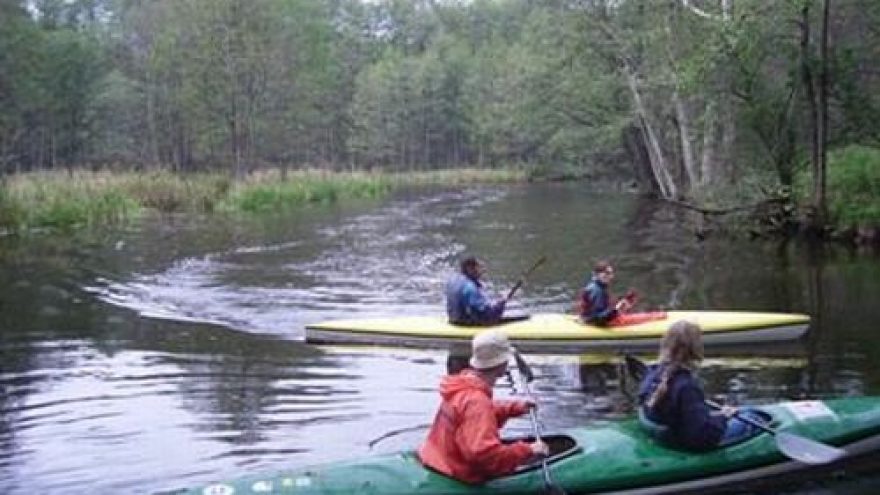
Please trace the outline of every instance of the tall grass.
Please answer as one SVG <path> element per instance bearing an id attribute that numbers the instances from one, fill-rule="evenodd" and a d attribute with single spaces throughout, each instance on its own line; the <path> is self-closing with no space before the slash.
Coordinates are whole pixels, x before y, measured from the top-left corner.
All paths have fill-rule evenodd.
<path id="1" fill-rule="evenodd" d="M 479 183 L 519 182 L 528 179 L 523 169 L 458 169 L 437 171 L 404 173 L 332 172 L 317 170 L 296 171 L 283 175 L 277 170 L 254 173 L 240 180 L 233 180 L 227 175 L 212 173 L 185 175 L 164 171 L 138 172 L 40 172 L 9 176 L 0 186 L 0 228 L 7 230 L 22 230 L 47 227 L 63 228 L 128 221 L 149 210 L 164 212 L 209 212 L 217 210 L 251 212 L 277 211 L 312 204 L 325 204 L 348 198 L 374 198 L 383 196 L 396 187 L 432 185 L 458 186 Z"/>
<path id="2" fill-rule="evenodd" d="M 409 186 L 432 185 L 455 186 L 474 184 L 508 183 L 523 182 L 530 178 L 529 173 L 525 168 L 512 168 L 487 169 L 473 168 L 448 169 L 428 171 L 396 173 L 388 175 L 391 182 L 396 185 Z"/>
<path id="3" fill-rule="evenodd" d="M 37 227 L 56 227 L 65 228 L 88 224 L 117 222 L 134 217 L 141 211 L 138 202 L 125 191 L 123 178 L 109 174 L 40 172 L 11 177 L 5 181 L 0 202 L 0 218 L 3 227 L 13 230 Z"/>
<path id="4" fill-rule="evenodd" d="M 124 189 L 129 196 L 136 200 L 141 207 L 152 209 L 163 212 L 197 211 L 208 212 L 212 211 L 225 199 L 233 185 L 233 181 L 228 175 L 213 173 L 206 173 L 194 175 L 175 174 L 164 171 L 159 171 L 140 174 L 125 174 L 119 176 L 124 184 Z"/>
<path id="5" fill-rule="evenodd" d="M 288 173 L 284 178 L 277 170 L 255 174 L 235 184 L 230 193 L 223 203 L 226 208 L 235 211 L 259 212 L 280 210 L 315 203 L 323 204 L 331 203 L 344 198 L 370 198 L 384 196 L 393 186 L 386 175 L 356 172 L 346 173 L 335 173 L 320 171 L 299 171 Z"/>

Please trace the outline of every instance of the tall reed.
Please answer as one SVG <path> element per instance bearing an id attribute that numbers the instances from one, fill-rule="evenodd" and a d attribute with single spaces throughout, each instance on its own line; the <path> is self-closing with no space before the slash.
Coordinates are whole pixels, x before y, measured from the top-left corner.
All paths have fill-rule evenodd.
<path id="1" fill-rule="evenodd" d="M 270 211 L 316 203 L 331 203 L 343 198 L 370 198 L 384 196 L 393 186 L 386 175 L 357 172 L 334 173 L 311 170 L 293 172 L 283 175 L 278 170 L 253 174 L 242 181 L 235 184 L 224 204 L 228 209 L 252 212 Z"/>
<path id="2" fill-rule="evenodd" d="M 298 207 L 309 204 L 325 204 L 349 198 L 375 198 L 384 196 L 394 188 L 431 185 L 456 186 L 484 183 L 518 182 L 528 179 L 523 169 L 472 169 L 462 169 L 399 173 L 363 172 L 330 172 L 322 170 L 301 170 L 284 173 L 278 170 L 260 171 L 238 180 L 219 173 L 177 174 L 163 170 L 143 172 L 115 172 L 65 171 L 39 172 L 10 176 L 0 183 L 0 228 L 8 231 L 47 227 L 62 228 L 127 221 L 147 211 L 170 212 L 200 212 L 223 211 L 264 212 Z"/>

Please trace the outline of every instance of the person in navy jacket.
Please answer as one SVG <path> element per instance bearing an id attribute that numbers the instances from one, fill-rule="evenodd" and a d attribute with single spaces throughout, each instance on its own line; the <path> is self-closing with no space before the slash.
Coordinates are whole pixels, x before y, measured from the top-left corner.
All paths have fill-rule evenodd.
<path id="1" fill-rule="evenodd" d="M 699 363 L 703 358 L 703 346 L 700 327 L 692 322 L 681 320 L 672 324 L 667 331 L 661 344 L 659 363 L 650 367 L 648 372 L 641 382 L 639 391 L 640 419 L 663 441 L 689 450 L 704 451 L 741 441 L 757 433 L 758 429 L 736 417 L 737 409 L 730 406 L 723 406 L 720 411 L 713 411 L 705 401 L 703 389 L 695 375 Z M 743 409 L 740 413 L 762 422 L 766 420 L 758 410 Z"/>
<path id="2" fill-rule="evenodd" d="M 590 278 L 581 292 L 578 311 L 583 321 L 593 324 L 603 326 L 607 325 L 632 307 L 633 302 L 630 296 L 624 297 L 612 304 L 609 287 L 614 277 L 614 268 L 609 262 L 604 260 L 596 263 Z"/>

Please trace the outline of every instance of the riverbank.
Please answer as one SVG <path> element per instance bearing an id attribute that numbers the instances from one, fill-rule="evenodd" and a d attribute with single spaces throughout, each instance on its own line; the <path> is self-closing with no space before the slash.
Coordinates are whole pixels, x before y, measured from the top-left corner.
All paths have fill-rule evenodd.
<path id="1" fill-rule="evenodd" d="M 396 173 L 334 172 L 315 170 L 290 171 L 285 174 L 278 170 L 261 171 L 240 179 L 217 173 L 177 174 L 165 171 L 141 172 L 73 171 L 39 172 L 8 176 L 0 191 L 0 229 L 9 232 L 21 232 L 36 229 L 68 229 L 97 224 L 117 223 L 133 220 L 149 210 L 165 213 L 184 212 L 264 212 L 312 204 L 329 203 L 343 199 L 380 197 L 399 187 L 410 186 L 449 186 L 484 183 L 514 183 L 527 181 L 529 175 L 525 169 L 467 169 Z"/>
<path id="2" fill-rule="evenodd" d="M 691 211 L 695 219 L 695 235 L 701 238 L 720 232 L 730 232 L 755 238 L 803 239 L 809 242 L 831 242 L 849 245 L 880 247 L 880 148 L 852 145 L 830 152 L 825 195 L 825 214 L 822 221 L 817 221 L 814 199 L 812 172 L 803 164 L 794 177 L 794 183 L 790 186 L 774 185 L 772 178 L 753 175 L 721 189 L 704 189 L 698 198 L 688 201 L 673 199 L 666 201 Z"/>

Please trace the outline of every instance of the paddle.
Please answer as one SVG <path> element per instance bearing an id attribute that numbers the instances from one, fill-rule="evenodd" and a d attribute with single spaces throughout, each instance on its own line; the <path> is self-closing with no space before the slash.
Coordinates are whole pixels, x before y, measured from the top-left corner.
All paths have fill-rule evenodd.
<path id="1" fill-rule="evenodd" d="M 537 259 L 533 265 L 522 274 L 515 284 L 509 291 L 507 295 L 504 300 L 509 301 L 520 287 L 522 286 L 526 278 L 536 269 L 541 265 L 547 261 L 547 257 L 542 255 Z"/>
<path id="2" fill-rule="evenodd" d="M 520 375 L 522 379 L 524 391 L 529 398 L 537 405 L 536 400 L 532 394 L 529 387 L 529 383 L 534 380 L 534 374 L 519 352 L 514 351 L 514 355 Z M 565 495 L 565 491 L 553 482 L 546 456 L 542 457 L 541 461 L 544 484 L 544 493 L 548 495 Z M 536 441 L 541 441 L 540 429 L 537 419 L 537 414 L 533 406 L 529 411 Z"/>
<path id="3" fill-rule="evenodd" d="M 783 454 L 792 459 L 808 464 L 814 465 L 830 463 L 846 455 L 846 451 L 808 438 L 785 432 L 779 431 L 736 410 L 734 416 L 742 421 L 758 428 L 774 436 L 777 447 Z M 629 354 L 625 354 L 624 358 L 627 370 L 633 377 L 640 381 L 647 372 L 647 365 L 637 358 Z M 711 408 L 721 410 L 723 406 L 708 399 L 704 402 Z"/>
<path id="4" fill-rule="evenodd" d="M 425 423 L 422 424 L 406 427 L 390 431 L 383 434 L 379 436 L 368 442 L 368 448 L 371 449 L 378 443 L 388 438 L 404 433 L 420 430 L 425 430 L 431 427 L 433 423 Z"/>

